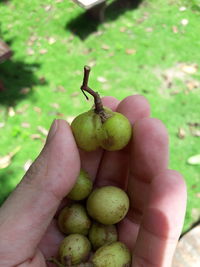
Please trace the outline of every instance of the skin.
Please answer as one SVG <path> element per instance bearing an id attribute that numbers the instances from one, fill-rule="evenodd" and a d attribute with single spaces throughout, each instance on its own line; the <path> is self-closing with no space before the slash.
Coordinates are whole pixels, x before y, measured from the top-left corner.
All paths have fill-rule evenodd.
<path id="1" fill-rule="evenodd" d="M 112 97 L 103 98 L 103 104 L 108 107 L 124 114 L 130 121 L 133 126 L 134 135 L 129 145 L 121 151 L 107 152 L 100 149 L 94 152 L 84 152 L 78 150 L 69 126 L 65 121 L 57 120 L 51 128 L 44 148 L 15 190 L 4 203 L 0 210 L 0 265 L 6 267 L 33 267 L 54 266 L 44 260 L 55 254 L 63 237 L 55 225 L 55 215 L 67 193 L 71 190 L 79 173 L 80 165 L 89 173 L 98 186 L 107 185 L 116 185 L 127 190 L 131 203 L 128 215 L 120 224 L 118 228 L 120 240 L 126 243 L 133 253 L 133 260 L 132 267 L 169 267 L 182 229 L 186 206 L 186 187 L 183 177 L 178 172 L 168 169 L 168 136 L 165 126 L 158 119 L 150 118 L 150 108 L 148 102 L 143 96 L 135 95 L 126 98 L 120 102 Z"/>

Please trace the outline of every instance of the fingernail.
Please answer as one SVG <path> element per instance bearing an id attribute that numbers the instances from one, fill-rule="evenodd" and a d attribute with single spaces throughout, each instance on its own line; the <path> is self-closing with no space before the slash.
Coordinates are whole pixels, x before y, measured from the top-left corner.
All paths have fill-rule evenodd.
<path id="1" fill-rule="evenodd" d="M 57 130 L 57 120 L 55 119 L 52 124 L 47 137 L 47 142 L 46 140 L 47 143 L 50 142 L 55 135 Z"/>

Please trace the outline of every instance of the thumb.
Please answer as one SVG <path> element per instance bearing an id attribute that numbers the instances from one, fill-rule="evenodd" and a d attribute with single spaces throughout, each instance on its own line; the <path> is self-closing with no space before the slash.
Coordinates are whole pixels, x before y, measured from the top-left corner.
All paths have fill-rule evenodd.
<path id="1" fill-rule="evenodd" d="M 55 120 L 51 127 L 45 146 L 39 156 L 32 165 L 20 183 L 3 205 L 0 210 L 0 254 L 4 256 L 3 249 L 7 255 L 6 248 L 14 247 L 10 244 L 14 244 L 15 250 L 11 256 L 12 251 L 9 251 L 9 257 L 21 257 L 33 254 L 41 238 L 52 219 L 61 201 L 71 189 L 80 170 L 80 162 L 78 150 L 69 126 L 64 120 Z M 16 249 L 21 252 L 16 254 Z"/>

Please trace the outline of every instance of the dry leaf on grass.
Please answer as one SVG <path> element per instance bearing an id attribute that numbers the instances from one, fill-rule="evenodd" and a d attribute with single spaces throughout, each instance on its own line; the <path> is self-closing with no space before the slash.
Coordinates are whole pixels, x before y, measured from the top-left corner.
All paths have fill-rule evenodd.
<path id="1" fill-rule="evenodd" d="M 47 12 L 51 10 L 52 8 L 52 6 L 51 5 L 47 5 L 45 6 L 44 7 L 45 11 L 47 11 Z"/>
<path id="2" fill-rule="evenodd" d="M 32 48 L 28 48 L 27 50 L 27 54 L 30 55 L 34 55 L 35 53 L 35 52 Z"/>
<path id="3" fill-rule="evenodd" d="M 19 145 L 18 147 L 16 147 L 13 151 L 9 152 L 6 156 L 0 157 L 0 169 L 6 168 L 7 167 L 11 164 L 11 161 L 15 154 L 18 153 L 21 148 Z"/>
<path id="4" fill-rule="evenodd" d="M 38 52 L 41 54 L 45 54 L 49 51 L 46 49 L 42 49 Z"/>
<path id="5" fill-rule="evenodd" d="M 31 136 L 31 139 L 35 140 L 39 139 L 43 139 L 42 138 L 40 134 L 31 134 L 30 138 Z"/>
<path id="6" fill-rule="evenodd" d="M 153 32 L 153 28 L 152 27 L 148 27 L 144 30 L 147 32 Z"/>
<path id="7" fill-rule="evenodd" d="M 74 40 L 74 36 L 72 35 L 71 34 L 67 40 L 68 42 L 72 42 L 70 41 Z"/>
<path id="8" fill-rule="evenodd" d="M 39 78 L 39 80 L 41 84 L 45 84 L 46 81 L 45 76 L 44 78 L 43 76 Z"/>
<path id="9" fill-rule="evenodd" d="M 15 116 L 15 111 L 13 107 L 8 107 L 8 113 L 9 117 L 11 117 Z"/>
<path id="10" fill-rule="evenodd" d="M 190 187 L 193 189 L 197 188 L 197 184 L 194 184 Z"/>
<path id="11" fill-rule="evenodd" d="M 0 122 L 0 128 L 2 128 L 6 125 L 5 124 L 4 122 Z"/>
<path id="12" fill-rule="evenodd" d="M 29 41 L 34 42 L 38 40 L 38 36 L 37 36 L 33 34 L 33 35 L 30 36 Z"/>
<path id="13" fill-rule="evenodd" d="M 200 130 L 199 129 L 191 128 L 190 127 L 191 134 L 196 137 L 200 137 Z"/>
<path id="14" fill-rule="evenodd" d="M 33 162 L 30 158 L 29 160 L 26 161 L 23 167 L 24 171 L 27 171 L 30 167 Z"/>
<path id="15" fill-rule="evenodd" d="M 200 154 L 196 154 L 198 155 L 194 155 L 189 158 L 188 157 L 187 163 L 191 165 L 200 165 Z"/>
<path id="16" fill-rule="evenodd" d="M 177 26 L 172 26 L 172 29 L 173 33 L 177 34 L 179 31 Z"/>
<path id="17" fill-rule="evenodd" d="M 26 122 L 22 122 L 21 125 L 23 128 L 30 128 L 30 123 Z"/>
<path id="18" fill-rule="evenodd" d="M 81 93 L 79 92 L 72 92 L 74 93 L 70 94 L 70 97 L 75 97 L 79 95 Z"/>
<path id="19" fill-rule="evenodd" d="M 199 219 L 200 213 L 200 209 L 198 208 L 192 208 L 191 213 L 192 216 L 195 221 Z"/>
<path id="20" fill-rule="evenodd" d="M 98 78 L 97 76 L 97 81 L 101 83 L 103 83 L 107 82 L 107 79 L 105 77 L 99 76 Z"/>
<path id="21" fill-rule="evenodd" d="M 191 135 L 196 137 L 200 137 L 200 123 L 188 123 L 191 134 Z"/>
<path id="22" fill-rule="evenodd" d="M 59 117 L 64 117 L 65 115 L 65 114 L 58 112 L 56 112 L 56 116 Z"/>
<path id="23" fill-rule="evenodd" d="M 178 134 L 177 134 L 180 139 L 184 139 L 186 135 L 186 133 L 184 129 L 183 128 L 179 128 L 178 130 Z"/>
<path id="24" fill-rule="evenodd" d="M 182 19 L 181 22 L 182 25 L 184 26 L 188 25 L 189 21 L 188 19 Z"/>
<path id="25" fill-rule="evenodd" d="M 196 197 L 199 198 L 200 198 L 200 192 L 198 192 L 197 194 L 196 192 Z"/>
<path id="26" fill-rule="evenodd" d="M 29 87 L 24 87 L 26 88 L 22 88 L 20 91 L 20 94 L 24 95 L 28 94 L 31 90 Z"/>
<path id="27" fill-rule="evenodd" d="M 91 48 L 87 48 L 85 49 L 81 52 L 85 55 L 89 54 L 93 51 L 92 50 Z"/>
<path id="28" fill-rule="evenodd" d="M 188 125 L 192 127 L 200 127 L 200 123 L 198 122 L 188 122 Z"/>
<path id="29" fill-rule="evenodd" d="M 64 86 L 60 85 L 59 85 L 55 88 L 55 92 L 63 92 L 61 93 L 65 92 L 65 90 Z"/>
<path id="30" fill-rule="evenodd" d="M 51 103 L 50 106 L 56 109 L 59 109 L 60 107 L 61 106 L 57 103 Z"/>
<path id="31" fill-rule="evenodd" d="M 187 9 L 185 6 L 181 6 L 179 9 L 179 11 L 183 12 L 184 11 Z"/>
<path id="32" fill-rule="evenodd" d="M 126 27 L 120 27 L 120 32 L 124 32 L 128 29 Z"/>
<path id="33" fill-rule="evenodd" d="M 17 115 L 18 114 L 21 114 L 25 112 L 26 112 L 27 108 L 28 109 L 30 105 L 28 104 L 26 104 L 16 110 Z"/>
<path id="34" fill-rule="evenodd" d="M 102 47 L 103 50 L 109 50 L 110 48 L 111 47 L 105 44 L 103 44 Z"/>
<path id="35" fill-rule="evenodd" d="M 136 53 L 136 50 L 134 49 L 126 49 L 126 54 L 131 55 L 132 55 Z"/>
<path id="36" fill-rule="evenodd" d="M 97 36 L 101 36 L 104 32 L 100 30 L 99 30 L 93 33 L 95 34 L 92 35 Z"/>
<path id="37" fill-rule="evenodd" d="M 194 80 L 189 80 L 191 81 L 186 81 L 186 85 L 188 90 L 191 91 L 200 87 L 200 83 L 198 81 Z"/>
<path id="38" fill-rule="evenodd" d="M 40 107 L 34 106 L 33 109 L 34 111 L 40 114 L 42 111 Z"/>
<path id="39" fill-rule="evenodd" d="M 181 71 L 185 72 L 187 74 L 195 74 L 196 73 L 198 69 L 198 65 L 196 64 L 181 64 L 180 67 Z"/>
<path id="40" fill-rule="evenodd" d="M 48 43 L 51 45 L 55 43 L 56 41 L 57 40 L 53 37 L 48 37 L 47 40 L 48 38 Z"/>
<path id="41" fill-rule="evenodd" d="M 45 136 L 49 135 L 48 134 L 48 130 L 46 129 L 42 126 L 38 126 L 37 128 L 39 132 L 43 134 Z"/>

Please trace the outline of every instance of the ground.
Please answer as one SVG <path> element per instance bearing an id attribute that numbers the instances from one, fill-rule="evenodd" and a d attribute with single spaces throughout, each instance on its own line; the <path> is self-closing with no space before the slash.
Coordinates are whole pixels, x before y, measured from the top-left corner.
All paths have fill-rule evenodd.
<path id="1" fill-rule="evenodd" d="M 83 67 L 86 63 L 92 67 L 90 86 L 102 96 L 111 95 L 121 99 L 132 94 L 142 94 L 148 99 L 152 107 L 152 117 L 156 117 L 164 122 L 168 130 L 170 138 L 170 167 L 182 173 L 185 177 L 188 189 L 188 203 L 186 217 L 183 231 L 187 230 L 200 218 L 200 168 L 199 161 L 188 163 L 190 157 L 199 154 L 200 140 L 200 124 L 198 106 L 200 99 L 200 73 L 199 66 L 200 58 L 199 47 L 200 43 L 199 34 L 199 24 L 200 4 L 199 0 L 186 1 L 182 0 L 153 0 L 135 1 L 133 6 L 123 7 L 119 4 L 124 1 L 108 1 L 110 5 L 107 9 L 104 23 L 100 24 L 86 18 L 84 10 L 71 1 L 57 0 L 47 0 L 43 3 L 39 0 L 27 1 L 10 0 L 0 2 L 1 32 L 2 37 L 10 46 L 13 51 L 12 59 L 0 65 L 0 132 L 1 136 L 0 145 L 0 199 L 1 203 L 21 179 L 25 171 L 41 150 L 50 124 L 55 117 L 70 120 L 75 116 L 91 107 L 92 101 L 87 102 L 79 89 L 82 81 Z"/>

